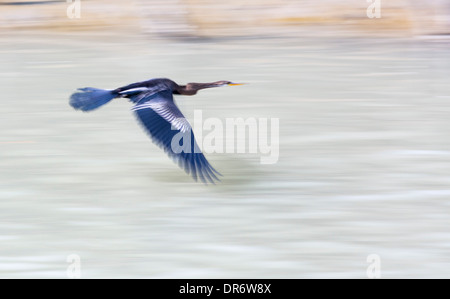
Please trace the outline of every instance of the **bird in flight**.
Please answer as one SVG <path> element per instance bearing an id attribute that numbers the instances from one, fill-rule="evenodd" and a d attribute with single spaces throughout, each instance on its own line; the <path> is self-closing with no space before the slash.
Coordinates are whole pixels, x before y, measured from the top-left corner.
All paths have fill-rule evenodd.
<path id="1" fill-rule="evenodd" d="M 225 86 L 243 85 L 240 83 L 235 83 L 228 81 L 218 81 L 210 83 L 189 83 L 185 85 L 179 85 L 170 79 L 162 78 L 158 78 L 145 81 L 134 83 L 112 90 L 101 89 L 89 87 L 81 88 L 71 95 L 69 103 L 75 110 L 90 111 L 103 105 L 116 98 L 126 98 L 134 104 L 132 110 L 155 144 L 164 150 L 174 161 L 197 181 L 198 177 L 203 183 L 218 181 L 221 174 L 212 167 L 201 152 L 196 142 L 191 126 L 182 113 L 175 104 L 173 95 L 194 95 L 202 89 Z M 182 138 L 183 146 L 178 142 Z"/>

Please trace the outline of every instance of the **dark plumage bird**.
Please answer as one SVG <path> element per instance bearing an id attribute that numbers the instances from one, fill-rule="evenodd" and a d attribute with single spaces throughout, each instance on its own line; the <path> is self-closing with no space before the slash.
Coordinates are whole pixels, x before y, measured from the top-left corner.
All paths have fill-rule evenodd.
<path id="1" fill-rule="evenodd" d="M 199 178 L 205 183 L 219 181 L 218 177 L 219 173 L 212 167 L 200 151 L 189 123 L 174 102 L 173 95 L 194 95 L 201 89 L 242 84 L 225 81 L 220 81 L 209 83 L 189 83 L 185 85 L 179 85 L 170 79 L 159 78 L 135 83 L 112 90 L 99 89 L 90 87 L 82 88 L 70 96 L 70 105 L 77 110 L 91 111 L 107 103 L 115 98 L 125 98 L 134 103 L 133 111 L 154 142 L 160 147 L 189 174 L 195 179 Z M 182 139 L 185 144 L 180 145 L 178 141 L 174 144 L 171 140 L 179 133 L 184 134 Z"/>

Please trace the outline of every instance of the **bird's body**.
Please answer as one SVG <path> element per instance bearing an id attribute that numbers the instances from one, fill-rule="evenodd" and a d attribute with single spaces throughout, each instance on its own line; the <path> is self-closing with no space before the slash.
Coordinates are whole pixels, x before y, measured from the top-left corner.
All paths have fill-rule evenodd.
<path id="1" fill-rule="evenodd" d="M 189 83 L 185 85 L 179 85 L 170 79 L 162 78 L 157 78 L 130 84 L 113 90 L 98 89 L 89 87 L 80 89 L 70 97 L 70 105 L 77 110 L 91 111 L 107 103 L 115 98 L 126 98 L 135 104 L 132 109 L 140 122 L 149 134 L 153 141 L 160 147 L 195 179 L 199 178 L 204 182 L 214 182 L 219 180 L 217 176 L 220 175 L 209 163 L 199 149 L 189 123 L 174 102 L 173 95 L 195 95 L 198 90 L 208 88 L 230 85 L 241 85 L 227 81 L 218 81 L 210 83 Z M 181 135 L 183 144 L 178 143 Z"/>

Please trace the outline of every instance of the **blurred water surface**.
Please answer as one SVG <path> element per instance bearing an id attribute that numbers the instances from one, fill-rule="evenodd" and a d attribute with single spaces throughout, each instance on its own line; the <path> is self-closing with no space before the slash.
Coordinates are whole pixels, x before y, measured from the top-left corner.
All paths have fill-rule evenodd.
<path id="1" fill-rule="evenodd" d="M 370 253 L 380 256 L 382 278 L 418 277 L 450 277 L 450 137 L 450 56 L 448 40 L 415 38 L 394 39 L 364 38 L 307 38 L 156 40 L 136 35 L 54 34 L 21 32 L 0 35 L 0 81 L 2 93 L 0 127 L 0 278 L 65 278 L 69 255 L 76 254 L 81 258 L 81 277 L 91 278 L 365 278 Z M 186 116 L 192 118 L 194 109 L 202 109 L 204 118 L 268 117 L 280 119 L 280 156 L 277 164 L 261 166 L 258 154 L 208 154 L 207 158 L 224 175 L 222 183 L 212 187 L 194 182 L 148 139 L 135 120 L 126 101 L 116 100 L 91 114 L 74 111 L 68 104 L 68 97 L 78 87 L 112 88 L 154 77 L 168 77 L 180 83 L 225 80 L 250 83 L 244 86 L 206 90 L 193 97 L 178 98 L 177 102 Z"/>

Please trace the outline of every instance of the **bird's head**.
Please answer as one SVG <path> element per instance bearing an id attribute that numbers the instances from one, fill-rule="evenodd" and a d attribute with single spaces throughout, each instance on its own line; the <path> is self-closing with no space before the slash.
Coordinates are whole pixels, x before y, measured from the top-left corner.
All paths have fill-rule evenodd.
<path id="1" fill-rule="evenodd" d="M 207 83 L 189 83 L 186 85 L 178 86 L 177 90 L 175 91 L 179 94 L 186 95 L 195 95 L 199 90 L 209 88 L 219 87 L 224 86 L 229 86 L 242 85 L 245 83 L 234 83 L 230 81 L 215 81 L 217 82 Z"/>
<path id="2" fill-rule="evenodd" d="M 242 85 L 245 83 L 236 83 L 228 81 L 217 81 L 212 83 L 212 85 L 214 85 L 214 87 L 229 86 L 233 86 Z"/>

